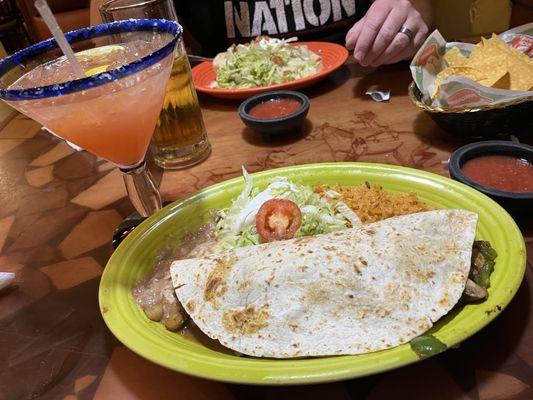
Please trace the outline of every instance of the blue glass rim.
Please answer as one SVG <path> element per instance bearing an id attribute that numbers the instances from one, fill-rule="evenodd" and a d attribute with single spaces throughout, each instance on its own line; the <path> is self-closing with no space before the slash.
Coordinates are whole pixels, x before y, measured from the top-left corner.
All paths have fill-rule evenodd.
<path id="1" fill-rule="evenodd" d="M 117 80 L 140 71 L 160 61 L 173 52 L 182 34 L 182 28 L 177 22 L 161 19 L 128 19 L 130 20 L 117 21 L 72 31 L 65 34 L 68 43 L 75 43 L 99 37 L 122 33 L 135 32 L 146 32 L 155 31 L 163 33 L 168 33 L 174 36 L 168 43 L 159 49 L 139 59 L 111 70 L 102 72 L 83 78 L 51 85 L 20 89 L 0 89 L 0 99 L 15 101 L 40 99 L 68 94 L 97 87 Z M 51 38 L 19 51 L 7 57 L 0 61 L 0 78 L 17 66 L 36 56 L 45 54 L 50 51 L 59 48 L 55 39 Z"/>

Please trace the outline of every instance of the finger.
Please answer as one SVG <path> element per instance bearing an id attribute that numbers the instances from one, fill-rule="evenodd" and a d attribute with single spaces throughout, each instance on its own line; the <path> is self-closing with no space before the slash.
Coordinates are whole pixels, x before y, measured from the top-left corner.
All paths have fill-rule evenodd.
<path id="1" fill-rule="evenodd" d="M 368 11 L 361 31 L 354 49 L 354 57 L 361 62 L 362 65 L 366 65 L 361 61 L 363 61 L 368 51 L 372 46 L 377 35 L 380 29 L 390 12 L 391 8 L 387 5 L 382 5 L 382 3 L 374 3 Z"/>
<path id="2" fill-rule="evenodd" d="M 376 59 L 372 64 L 372 66 L 377 66 L 385 64 L 390 64 L 394 63 L 411 58 L 415 55 L 417 50 L 418 50 L 425 40 L 429 31 L 428 27 L 425 24 L 421 18 L 419 24 L 420 28 L 415 33 L 413 40 L 407 46 L 402 49 L 387 55 L 383 54 L 385 57 Z M 417 22 L 406 21 L 406 26 L 414 26 Z M 407 36 L 402 34 L 400 35 Z"/>
<path id="3" fill-rule="evenodd" d="M 364 22 L 364 18 L 355 23 L 354 25 L 349 31 L 346 36 L 345 42 L 346 40 L 345 47 L 349 50 L 353 50 L 355 47 L 355 45 L 359 36 Z"/>
<path id="4" fill-rule="evenodd" d="M 428 35 L 429 29 L 424 24 L 416 34 L 410 46 L 394 58 L 392 59 L 391 63 L 393 63 L 412 58 L 416 53 L 424 42 Z"/>
<path id="5" fill-rule="evenodd" d="M 413 41 L 413 47 L 417 50 L 419 49 L 426 39 L 428 35 L 429 31 L 429 29 L 425 23 L 422 24 L 422 25 L 416 33 L 414 38 Z"/>
<path id="6" fill-rule="evenodd" d="M 398 32 L 394 39 L 378 58 L 373 61 L 371 65 L 373 66 L 377 66 L 391 63 L 391 60 L 397 56 L 398 54 L 411 45 L 409 38 L 407 35 Z"/>
<path id="7" fill-rule="evenodd" d="M 398 8 L 393 8 L 377 35 L 372 47 L 366 55 L 363 62 L 367 64 L 372 64 L 383 52 L 394 39 L 400 29 L 405 23 L 407 19 L 406 11 Z"/>
<path id="8" fill-rule="evenodd" d="M 408 59 L 412 58 L 412 56 L 416 53 L 416 49 L 411 44 L 410 46 L 404 49 L 400 52 L 392 57 L 389 61 L 388 64 L 392 64 Z"/>
<path id="9" fill-rule="evenodd" d="M 398 32 L 388 47 L 383 52 L 383 53 L 372 62 L 371 66 L 377 66 L 385 64 L 389 64 L 396 60 L 399 55 L 405 49 L 410 48 L 408 47 L 414 48 L 415 40 L 418 45 L 420 41 L 427 33 L 428 29 L 424 21 L 418 13 L 414 13 L 409 16 L 402 26 L 403 26 L 411 30 L 414 34 L 413 41 L 404 33 Z"/>

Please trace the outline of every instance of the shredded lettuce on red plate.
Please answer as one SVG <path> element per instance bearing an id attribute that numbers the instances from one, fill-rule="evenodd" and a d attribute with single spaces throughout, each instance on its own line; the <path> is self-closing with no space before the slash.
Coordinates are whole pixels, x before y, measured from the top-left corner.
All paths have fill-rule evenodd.
<path id="1" fill-rule="evenodd" d="M 263 36 L 258 38 L 250 43 L 231 46 L 226 52 L 218 54 L 213 61 L 213 66 L 216 72 L 216 87 L 231 89 L 253 88 L 289 82 L 312 75 L 320 71 L 322 67 L 320 56 L 313 52 L 306 46 L 292 46 L 288 43 L 296 39 L 277 39 Z"/>

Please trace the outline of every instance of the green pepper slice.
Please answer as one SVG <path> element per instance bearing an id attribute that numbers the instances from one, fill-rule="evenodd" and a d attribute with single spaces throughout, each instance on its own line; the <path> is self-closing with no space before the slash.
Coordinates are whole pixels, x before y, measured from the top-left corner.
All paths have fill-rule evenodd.
<path id="1" fill-rule="evenodd" d="M 442 352 L 447 349 L 447 345 L 442 342 L 430 334 L 425 334 L 411 340 L 410 343 L 411 349 L 421 358 L 425 358 Z"/>

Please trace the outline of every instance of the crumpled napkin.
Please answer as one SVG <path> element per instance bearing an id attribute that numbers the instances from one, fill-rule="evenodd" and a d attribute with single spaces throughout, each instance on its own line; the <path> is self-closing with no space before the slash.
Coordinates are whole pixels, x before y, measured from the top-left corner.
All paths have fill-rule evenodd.
<path id="1" fill-rule="evenodd" d="M 372 99 L 377 102 L 388 101 L 390 98 L 390 90 L 369 89 L 364 93 L 367 95 L 371 96 Z"/>
<path id="2" fill-rule="evenodd" d="M 7 272 L 0 272 L 0 293 L 5 289 L 12 285 L 15 281 L 15 277 L 16 275 L 15 273 Z"/>

